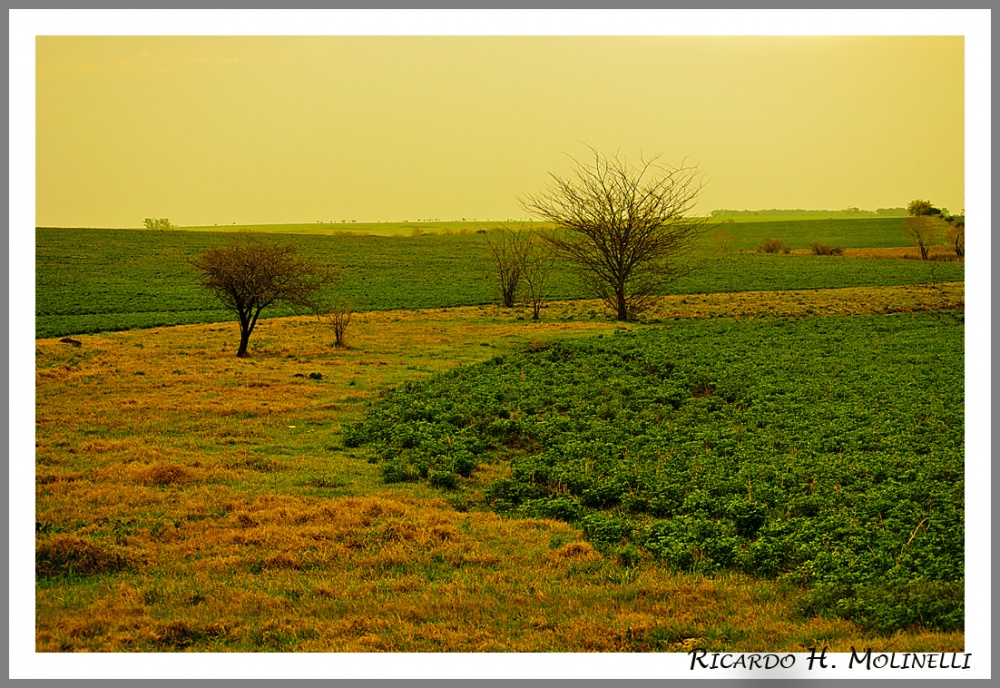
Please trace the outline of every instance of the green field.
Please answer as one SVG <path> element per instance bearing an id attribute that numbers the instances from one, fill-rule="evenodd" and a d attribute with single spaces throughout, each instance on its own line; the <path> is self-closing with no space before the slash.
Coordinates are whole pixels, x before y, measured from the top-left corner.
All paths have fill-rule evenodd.
<path id="1" fill-rule="evenodd" d="M 36 229 L 34 633 L 37 652 L 772 652 L 862 647 L 881 652 L 956 652 L 965 644 L 965 379 L 964 263 L 905 259 L 899 219 L 732 222 L 716 228 L 733 234 L 727 251 L 710 230 L 690 257 L 692 270 L 635 322 L 615 322 L 564 268 L 537 323 L 526 307 L 499 308 L 485 236 L 470 226 L 395 225 L 326 232 L 327 226 L 285 225 L 254 228 L 340 271 L 335 290 L 355 303 L 346 348 L 335 346 L 329 324 L 275 307 L 250 342 L 250 358 L 236 358 L 237 324 L 200 286 L 192 258 L 237 236 L 233 231 Z M 814 241 L 851 249 L 849 256 L 819 257 L 804 250 Z M 794 252 L 764 255 L 754 249 L 764 236 L 786 242 Z"/>
<path id="2" fill-rule="evenodd" d="M 291 234 L 341 236 L 410 236 L 468 234 L 486 230 L 491 227 L 506 225 L 540 226 L 540 223 L 522 223 L 482 221 L 419 221 L 405 222 L 327 222 L 261 225 L 223 225 L 179 227 L 185 231 L 210 232 L 252 232 L 285 235 Z"/>
<path id="3" fill-rule="evenodd" d="M 346 446 L 369 445 L 388 482 L 423 480 L 457 496 L 481 463 L 509 463 L 510 476 L 492 481 L 483 492 L 487 504 L 500 513 L 564 520 L 579 528 L 603 551 L 630 566 L 646 555 L 680 570 L 710 574 L 734 571 L 805 585 L 802 607 L 812 613 L 837 614 L 885 634 L 919 625 L 940 630 L 961 630 L 963 622 L 964 327 L 962 314 L 905 314 L 881 316 L 671 322 L 655 328 L 581 340 L 533 344 L 519 352 L 392 390 L 344 433 Z"/>
<path id="4" fill-rule="evenodd" d="M 764 237 L 778 239 L 793 249 L 808 249 L 811 242 L 824 243 L 845 248 L 865 248 L 904 247 L 910 245 L 902 232 L 904 218 L 893 218 L 773 219 L 734 218 L 733 223 L 723 221 L 713 226 L 717 229 L 731 232 L 733 236 L 732 250 L 754 250 Z M 706 239 L 711 240 L 711 231 Z"/>
<path id="5" fill-rule="evenodd" d="M 208 248 L 230 241 L 235 235 L 223 232 L 119 230 L 38 228 L 36 232 L 36 336 L 43 337 L 230 320 L 230 316 L 200 286 L 190 260 Z M 697 271 L 674 284 L 671 293 L 812 289 L 858 286 L 883 286 L 963 280 L 962 263 L 923 264 L 917 261 L 758 254 L 752 250 L 762 237 L 779 238 L 794 248 L 805 248 L 811 240 L 854 248 L 904 246 L 898 220 L 877 219 L 743 224 L 726 227 L 734 236 L 731 252 L 715 250 L 711 236 L 706 236 L 692 260 Z M 483 236 L 462 225 L 473 233 L 412 236 L 286 234 L 280 238 L 321 262 L 338 268 L 340 277 L 335 291 L 353 301 L 357 310 L 446 307 L 487 304 L 495 301 L 490 260 Z M 584 298 L 590 296 L 567 271 L 556 271 L 552 299 Z M 303 225 L 260 226 L 261 233 L 281 233 Z M 265 317 L 291 315 L 291 310 L 279 308 L 264 312 Z"/>

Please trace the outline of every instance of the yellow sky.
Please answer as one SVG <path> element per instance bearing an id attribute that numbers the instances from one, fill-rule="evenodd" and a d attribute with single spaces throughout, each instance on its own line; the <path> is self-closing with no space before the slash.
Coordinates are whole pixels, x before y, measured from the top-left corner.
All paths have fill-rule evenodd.
<path id="1" fill-rule="evenodd" d="M 964 209 L 964 39 L 960 36 L 651 37 L 647 36 L 343 36 L 339 37 L 43 36 L 36 37 L 36 225 L 138 227 L 146 216 L 168 217 L 177 225 L 285 222 L 525 218 L 516 197 L 543 189 L 549 172 L 567 173 L 571 156 L 586 157 L 586 145 L 631 157 L 660 153 L 665 163 L 696 163 L 708 179 L 698 209 L 896 207 L 922 197 L 956 212 Z"/>

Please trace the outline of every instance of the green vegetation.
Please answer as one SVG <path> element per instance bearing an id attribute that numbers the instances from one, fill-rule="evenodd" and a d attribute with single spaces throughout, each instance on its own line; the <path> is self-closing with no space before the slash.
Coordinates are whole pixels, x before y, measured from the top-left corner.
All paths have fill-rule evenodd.
<path id="1" fill-rule="evenodd" d="M 236 359 L 233 322 L 77 336 L 79 347 L 48 338 L 35 341 L 35 645 L 38 652 L 234 651 L 357 652 L 685 652 L 693 648 L 732 652 L 802 652 L 815 645 L 846 653 L 852 645 L 883 651 L 950 652 L 963 649 L 963 632 L 912 629 L 880 635 L 841 618 L 815 614 L 822 598 L 805 607 L 803 586 L 790 580 L 728 571 L 705 573 L 673 571 L 641 544 L 603 557 L 578 528 L 560 520 L 497 516 L 477 494 L 500 479 L 512 479 L 509 460 L 482 464 L 453 491 L 424 481 L 384 484 L 381 465 L 365 462 L 366 450 L 343 448 L 341 427 L 360 418 L 367 402 L 389 389 L 530 347 L 540 357 L 560 346 L 641 341 L 655 326 L 629 324 L 622 335 L 593 300 L 549 305 L 540 323 L 531 321 L 530 310 L 487 307 L 367 312 L 352 317 L 348 348 L 336 348 L 329 326 L 311 317 L 274 319 L 260 325 L 252 358 Z M 809 317 L 759 321 L 760 316 L 820 313 L 957 312 L 964 298 L 961 284 L 682 296 L 663 299 L 656 314 L 673 332 L 697 337 L 716 328 L 772 322 L 771 333 L 794 348 Z M 787 352 L 771 362 L 755 350 L 732 349 L 727 357 L 756 357 L 762 367 L 788 363 L 790 393 L 811 374 Z M 847 350 L 830 331 L 831 366 Z M 898 389 L 916 407 L 925 403 L 912 386 Z M 931 360 L 917 351 L 903 371 Z M 862 326 L 843 335 L 867 338 L 873 331 Z M 929 534 L 924 523 L 912 544 Z M 899 320 L 875 318 L 890 329 Z M 820 471 L 817 486 L 833 478 Z"/>
<path id="2" fill-rule="evenodd" d="M 394 226 L 397 235 L 309 233 L 301 226 L 258 227 L 338 273 L 335 295 L 351 328 L 345 343 L 334 317 L 270 318 L 255 331 L 252 357 L 236 359 L 236 325 L 200 286 L 193 258 L 232 240 L 233 231 L 39 229 L 36 233 L 35 452 L 35 641 L 37 651 L 496 651 L 802 651 L 809 647 L 872 647 L 879 651 L 956 651 L 964 644 L 964 264 L 921 260 L 902 234 L 903 218 L 721 223 L 692 254 L 695 268 L 635 323 L 620 324 L 562 268 L 552 270 L 552 299 L 534 322 L 530 303 L 500 309 L 486 236 L 469 227 Z M 790 253 L 757 253 L 765 237 L 792 248 Z"/>
<path id="3" fill-rule="evenodd" d="M 361 222 L 343 221 L 336 222 L 295 223 L 291 224 L 249 225 L 242 224 L 183 227 L 186 231 L 207 232 L 250 232 L 289 235 L 375 236 L 414 236 L 470 234 L 484 231 L 490 227 L 512 223 L 489 221 L 445 221 Z M 542 226 L 542 223 L 516 223 L 521 224 Z"/>
<path id="4" fill-rule="evenodd" d="M 224 245 L 232 239 L 232 234 L 221 232 L 67 229 L 36 229 L 36 336 L 43 337 L 229 320 L 229 316 L 199 285 L 198 273 L 190 261 L 209 248 Z M 938 265 L 932 275 L 927 266 L 894 259 L 829 259 L 815 256 L 751 254 L 765 236 L 803 250 L 813 241 L 844 247 L 907 246 L 900 219 L 727 224 L 733 236 L 730 251 L 720 252 L 709 236 L 695 256 L 696 273 L 678 280 L 671 291 L 678 294 L 900 285 L 964 280 L 964 266 L 960 263 Z M 356 310 L 451 307 L 492 303 L 495 297 L 489 251 L 483 233 L 406 237 L 289 235 L 283 239 L 304 254 L 339 269 L 338 295 L 350 301 Z M 557 267 L 552 272 L 551 299 L 581 298 L 588 295 L 565 268 Z M 275 308 L 270 317 L 292 315 L 292 310 Z"/>
<path id="5" fill-rule="evenodd" d="M 884 218 L 858 218 L 763 220 L 740 219 L 732 223 L 714 218 L 733 234 L 732 250 L 741 251 L 754 250 L 764 237 L 774 238 L 795 249 L 806 249 L 811 242 L 817 242 L 852 248 L 872 248 L 903 247 L 911 245 L 901 233 L 905 217 L 888 217 Z"/>
<path id="6" fill-rule="evenodd" d="M 688 321 L 576 341 L 534 342 L 522 351 L 394 389 L 344 432 L 345 446 L 369 444 L 387 482 L 422 480 L 451 492 L 487 463 L 507 462 L 510 474 L 487 485 L 483 498 L 498 512 L 564 520 L 578 527 L 595 546 L 628 566 L 649 555 L 679 570 L 706 573 L 737 571 L 805 587 L 803 611 L 839 615 L 882 633 L 922 626 L 945 631 L 962 629 L 964 592 L 963 319 L 959 313 L 783 319 Z"/>

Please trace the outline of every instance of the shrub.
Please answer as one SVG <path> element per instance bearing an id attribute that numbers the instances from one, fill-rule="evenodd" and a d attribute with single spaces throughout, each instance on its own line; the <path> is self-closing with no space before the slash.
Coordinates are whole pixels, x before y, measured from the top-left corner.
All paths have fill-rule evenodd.
<path id="1" fill-rule="evenodd" d="M 731 503 L 728 509 L 728 514 L 735 524 L 736 532 L 740 535 L 746 537 L 754 537 L 766 521 L 766 512 L 760 505 L 744 501 L 738 500 Z"/>
<path id="2" fill-rule="evenodd" d="M 411 465 L 403 463 L 399 461 L 394 461 L 383 465 L 382 472 L 383 480 L 386 484 L 416 481 L 420 477 Z"/>
<path id="3" fill-rule="evenodd" d="M 821 256 L 839 256 L 843 254 L 843 248 L 832 246 L 828 244 L 814 242 L 810 244 L 810 249 L 814 255 Z"/>
<path id="4" fill-rule="evenodd" d="M 428 476 L 428 481 L 432 486 L 447 489 L 453 489 L 457 488 L 458 484 L 457 476 L 453 472 L 445 470 L 430 470 Z"/>
<path id="5" fill-rule="evenodd" d="M 454 471 L 463 477 L 469 477 L 477 465 L 477 460 L 473 455 L 466 451 L 458 451 L 453 457 L 453 467 Z"/>
<path id="6" fill-rule="evenodd" d="M 763 238 L 759 250 L 764 253 L 774 254 L 779 253 L 789 254 L 791 252 L 791 248 L 778 239 L 768 238 Z"/>
<path id="7" fill-rule="evenodd" d="M 579 518 L 581 513 L 580 505 L 569 497 L 546 497 L 528 500 L 521 506 L 521 513 L 531 518 L 544 518 L 572 522 Z"/>

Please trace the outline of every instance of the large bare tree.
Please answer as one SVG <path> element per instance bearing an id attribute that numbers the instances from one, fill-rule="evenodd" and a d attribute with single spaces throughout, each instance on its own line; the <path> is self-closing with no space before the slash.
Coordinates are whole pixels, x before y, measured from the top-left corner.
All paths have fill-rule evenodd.
<path id="1" fill-rule="evenodd" d="M 252 237 L 209 249 L 192 261 L 203 274 L 202 285 L 213 292 L 225 308 L 237 316 L 240 327 L 240 344 L 236 355 L 241 358 L 246 357 L 248 342 L 263 309 L 279 303 L 315 310 L 319 308 L 322 289 L 334 279 L 332 271 L 299 254 L 293 246 L 262 241 Z"/>
<path id="2" fill-rule="evenodd" d="M 605 155 L 591 148 L 593 163 L 576 162 L 575 174 L 566 178 L 551 174 L 551 184 L 545 193 L 525 197 L 520 201 L 527 212 L 556 226 L 557 231 L 549 235 L 549 241 L 558 254 L 576 267 L 592 288 L 619 320 L 630 320 L 647 307 L 655 296 L 663 293 L 666 286 L 686 271 L 681 259 L 705 230 L 707 220 L 689 216 L 702 188 L 701 176 L 696 167 L 684 164 L 676 168 L 660 165 L 658 157 L 639 159 L 636 165 L 617 155 Z"/>

